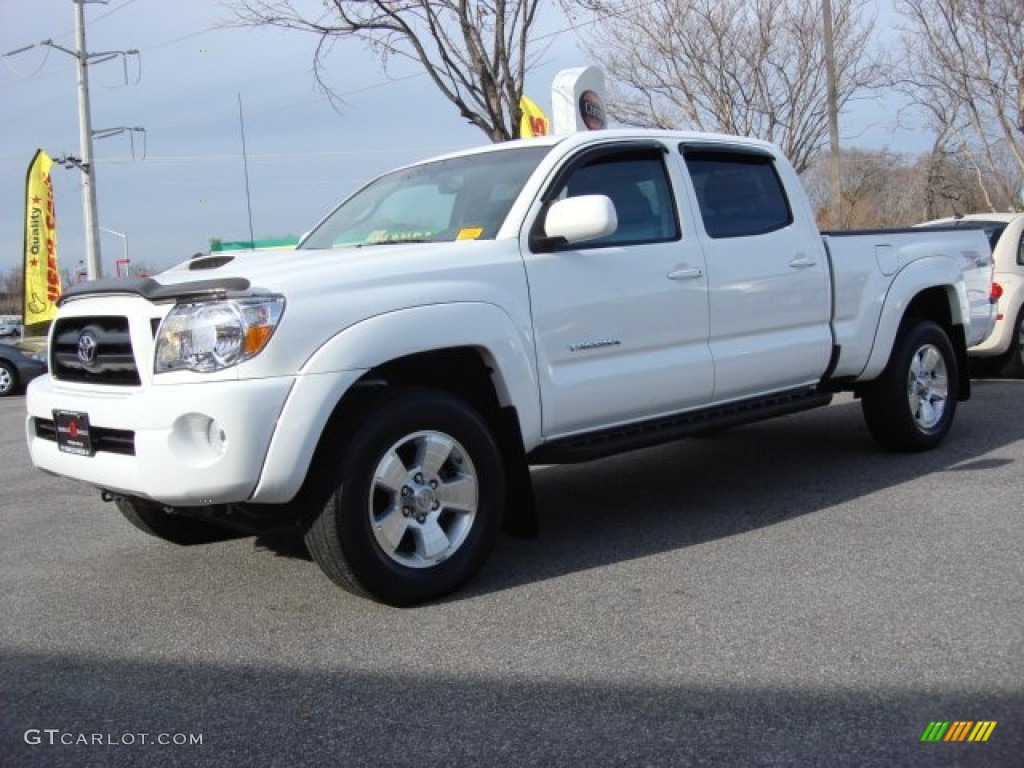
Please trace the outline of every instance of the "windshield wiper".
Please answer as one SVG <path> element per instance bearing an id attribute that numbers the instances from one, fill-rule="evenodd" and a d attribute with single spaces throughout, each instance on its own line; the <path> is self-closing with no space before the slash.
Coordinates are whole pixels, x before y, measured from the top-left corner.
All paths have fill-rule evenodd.
<path id="1" fill-rule="evenodd" d="M 421 238 L 397 238 L 378 241 L 361 243 L 360 246 L 383 245 L 409 244 L 414 243 L 423 243 L 440 242 L 436 240 Z"/>

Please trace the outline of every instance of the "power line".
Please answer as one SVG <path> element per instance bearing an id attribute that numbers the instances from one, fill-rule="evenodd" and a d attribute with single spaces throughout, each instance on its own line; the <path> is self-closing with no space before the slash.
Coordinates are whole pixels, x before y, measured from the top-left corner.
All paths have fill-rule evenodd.
<path id="1" fill-rule="evenodd" d="M 117 13 L 139 0 L 127 0 L 120 5 L 113 8 L 107 12 L 90 20 L 87 25 L 92 25 L 109 17 Z M 56 35 L 56 39 L 61 39 L 71 37 L 75 34 L 75 28 Z M 106 0 L 91 0 L 94 2 L 106 2 Z M 78 0 L 71 0 L 75 2 Z"/>
<path id="2" fill-rule="evenodd" d="M 74 8 L 74 20 L 75 46 L 72 50 L 56 42 L 51 38 L 4 54 L 4 60 L 38 47 L 58 50 L 73 56 L 77 69 L 80 152 L 82 157 L 63 157 L 59 162 L 67 167 L 76 167 L 81 171 L 83 215 L 86 239 L 87 270 L 89 279 L 95 279 L 102 276 L 102 265 L 95 185 L 96 170 L 93 158 L 93 139 L 116 135 L 128 131 L 131 136 L 144 129 L 122 127 L 97 131 L 92 130 L 88 74 L 89 65 L 101 63 L 120 57 L 126 60 L 128 56 L 140 54 L 137 50 L 95 52 L 89 54 L 86 44 L 86 25 L 83 6 L 88 2 L 105 4 L 107 0 L 72 0 Z M 133 4 L 136 0 L 128 0 L 97 19 L 102 20 Z M 124 74 L 127 80 L 127 63 Z"/>
<path id="3" fill-rule="evenodd" d="M 300 152 L 248 154 L 249 160 L 264 162 L 287 162 L 305 158 L 327 158 L 334 157 L 341 158 L 358 157 L 368 155 L 392 155 L 408 153 L 419 156 L 426 152 L 438 152 L 447 150 L 447 146 L 411 146 L 404 146 L 399 150 L 392 146 L 375 148 L 361 148 L 357 150 L 325 150 Z M 211 153 L 194 155 L 148 156 L 145 161 L 149 164 L 171 164 L 204 163 L 216 161 L 236 161 L 242 158 L 241 153 Z M 116 165 L 128 165 L 134 161 L 114 157 L 102 158 L 104 163 Z M 19 155 L 8 158 L 22 157 Z"/>
<path id="4" fill-rule="evenodd" d="M 92 19 L 89 23 L 91 24 L 95 24 L 121 11 L 137 2 L 139 0 L 127 0 L 122 5 L 117 6 L 106 13 Z"/>
<path id="5" fill-rule="evenodd" d="M 534 43 L 552 39 L 571 31 L 578 37 L 578 30 L 624 14 L 626 10 L 594 14 L 593 18 L 580 22 L 571 22 L 566 25 L 532 39 Z M 425 72 L 420 71 L 405 75 L 390 77 L 367 85 L 338 92 L 337 96 L 342 99 L 363 93 L 381 89 L 400 83 L 427 76 Z M 249 111 L 250 116 L 258 116 L 331 101 L 326 95 L 317 98 Z M 141 51 L 149 53 L 216 31 L 217 27 L 206 27 L 165 41 L 144 47 Z M 167 130 L 207 125 L 226 121 L 230 118 L 226 117 L 205 120 L 158 124 L 154 126 Z M 125 0 L 127 1 L 90 21 L 90 24 L 102 20 L 134 4 L 137 0 Z M 629 11 L 634 11 L 653 4 L 659 0 L 649 0 L 631 7 Z M 16 52 L 24 51 L 34 46 L 29 46 Z"/>
<path id="6" fill-rule="evenodd" d="M 625 9 L 593 14 L 591 18 L 581 22 L 570 21 L 566 25 L 540 35 L 532 39 L 533 43 L 550 40 L 570 32 L 579 38 L 579 30 L 655 4 L 658 0 L 648 0 Z M 342 99 L 377 90 L 426 76 L 425 72 L 419 71 L 404 75 L 391 77 L 359 87 L 338 92 L 337 96 Z M 273 114 L 331 101 L 326 95 L 316 98 L 250 110 L 249 117 Z M 223 117 L 167 123 L 159 123 L 151 127 L 166 131 L 222 123 L 235 119 L 225 113 Z M 143 52 L 153 52 L 216 31 L 217 27 L 207 27 L 143 48 Z M 92 20 L 90 24 L 103 20 L 133 5 L 139 0 L 125 0 L 127 1 Z M 3 56 L 7 56 L 30 49 L 35 46 L 29 46 Z"/>
<path id="7" fill-rule="evenodd" d="M 45 44 L 58 40 L 66 38 L 74 34 L 74 30 L 56 35 L 46 41 L 29 45 L 1 54 L 0 56 L 14 73 L 24 79 L 53 77 L 64 74 L 73 68 L 61 68 L 45 74 L 40 74 L 48 59 L 50 46 Z M 7 58 L 22 53 L 37 47 L 47 47 L 47 52 L 43 62 L 36 71 L 27 74 L 20 72 Z M 170 40 L 155 44 L 144 49 L 147 52 L 160 49 L 216 30 L 216 27 L 211 26 L 194 31 Z M 137 0 L 127 0 L 125 2 L 102 15 L 91 20 L 86 23 L 87 29 L 99 22 L 121 11 L 139 1 Z M 104 0 L 85 0 L 95 2 L 101 2 Z M 80 0 L 71 0 L 76 3 Z"/>

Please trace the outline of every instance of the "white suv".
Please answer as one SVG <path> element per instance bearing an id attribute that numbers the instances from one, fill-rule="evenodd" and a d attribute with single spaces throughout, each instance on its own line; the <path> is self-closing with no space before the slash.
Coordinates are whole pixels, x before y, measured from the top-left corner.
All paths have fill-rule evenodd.
<path id="1" fill-rule="evenodd" d="M 968 350 L 969 355 L 977 362 L 983 362 L 1004 377 L 1024 378 L 1024 213 L 979 213 L 958 217 L 930 221 L 918 226 L 935 227 L 945 226 L 982 227 L 992 246 L 994 265 L 992 295 L 997 301 L 997 313 L 994 329 L 984 341 Z"/>

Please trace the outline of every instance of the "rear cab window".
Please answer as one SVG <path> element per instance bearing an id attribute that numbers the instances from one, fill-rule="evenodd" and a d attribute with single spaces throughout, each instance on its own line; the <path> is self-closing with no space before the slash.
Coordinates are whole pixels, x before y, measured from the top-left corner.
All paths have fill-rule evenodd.
<path id="1" fill-rule="evenodd" d="M 682 152 L 693 185 L 705 231 L 712 238 L 736 238 L 769 233 L 786 227 L 793 223 L 793 214 L 781 180 L 776 171 L 770 154 L 743 150 L 696 148 L 683 146 Z"/>

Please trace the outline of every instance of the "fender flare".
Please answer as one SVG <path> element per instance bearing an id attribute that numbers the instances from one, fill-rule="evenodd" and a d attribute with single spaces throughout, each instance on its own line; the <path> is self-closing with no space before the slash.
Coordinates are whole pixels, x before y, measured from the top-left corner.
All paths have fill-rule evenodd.
<path id="1" fill-rule="evenodd" d="M 499 307 L 490 303 L 462 302 L 405 308 L 368 318 L 339 331 L 316 350 L 302 367 L 280 415 L 252 502 L 279 503 L 293 499 L 308 472 L 318 442 L 335 408 L 355 382 L 369 370 L 398 358 L 450 348 L 473 348 L 479 351 L 490 368 L 498 402 L 501 406 L 514 405 L 526 452 L 541 441 L 541 417 L 538 381 L 528 326 L 517 326 L 509 315 Z"/>
<path id="2" fill-rule="evenodd" d="M 869 381 L 881 374 L 890 359 L 900 326 L 912 302 L 924 291 L 943 288 L 949 307 L 952 326 L 963 325 L 970 312 L 970 308 L 962 274 L 954 263 L 945 258 L 930 257 L 913 261 L 901 270 L 890 284 L 885 296 L 868 362 L 858 378 L 862 381 Z M 955 346 L 958 342 L 956 334 L 951 334 L 951 341 Z"/>

